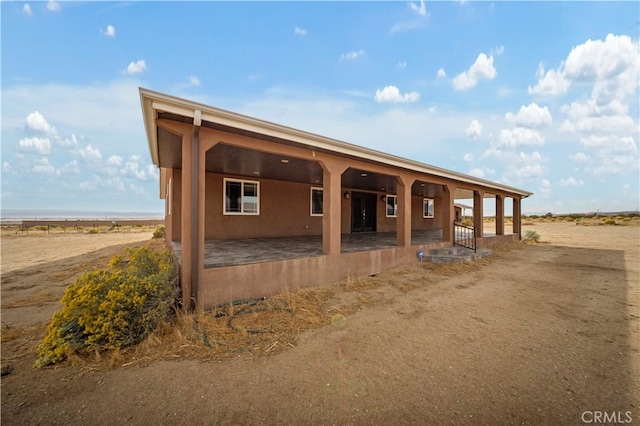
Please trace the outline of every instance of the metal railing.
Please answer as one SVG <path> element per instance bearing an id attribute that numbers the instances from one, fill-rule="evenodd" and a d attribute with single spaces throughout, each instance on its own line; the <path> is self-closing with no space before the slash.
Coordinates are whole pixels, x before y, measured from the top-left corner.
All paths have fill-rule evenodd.
<path id="1" fill-rule="evenodd" d="M 458 222 L 454 221 L 454 245 L 456 245 L 468 248 L 476 252 L 476 239 L 475 230 L 473 226 L 468 226 Z"/>

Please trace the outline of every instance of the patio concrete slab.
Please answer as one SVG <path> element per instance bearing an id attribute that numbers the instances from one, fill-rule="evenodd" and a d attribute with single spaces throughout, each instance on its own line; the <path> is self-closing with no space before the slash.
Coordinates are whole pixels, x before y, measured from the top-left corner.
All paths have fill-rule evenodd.
<path id="1" fill-rule="evenodd" d="M 205 240 L 205 268 L 239 265 L 254 263 L 280 261 L 290 259 L 318 256 L 323 255 L 322 236 L 300 236 L 296 237 L 259 238 L 226 240 Z M 349 253 L 363 251 L 379 250 L 396 246 L 396 232 L 391 233 L 363 233 L 343 234 L 341 240 L 342 253 Z M 412 233 L 412 245 L 425 245 L 442 242 L 442 231 L 422 231 Z M 181 246 L 180 242 L 173 242 L 173 249 L 180 260 Z"/>

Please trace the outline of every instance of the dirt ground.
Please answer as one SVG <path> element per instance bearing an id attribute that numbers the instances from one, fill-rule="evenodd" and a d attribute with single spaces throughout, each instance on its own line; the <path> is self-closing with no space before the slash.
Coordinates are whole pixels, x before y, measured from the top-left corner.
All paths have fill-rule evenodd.
<path id="1" fill-rule="evenodd" d="M 101 266 L 126 246 L 155 243 L 148 234 L 40 235 L 2 234 L 2 366 L 13 371 L 1 379 L 1 424 L 182 424 L 281 425 L 517 424 L 548 425 L 594 423 L 606 413 L 610 423 L 640 423 L 640 226 L 578 226 L 571 222 L 524 223 L 523 231 L 534 230 L 541 236 L 540 244 L 517 244 L 496 251 L 490 259 L 464 268 L 428 267 L 418 263 L 386 272 L 375 277 L 376 286 L 348 291 L 335 283 L 334 302 L 350 298 L 363 301 L 341 327 L 329 325 L 302 333 L 289 347 L 274 354 L 241 353 L 223 361 L 195 359 L 180 354 L 142 363 L 123 363 L 112 368 L 91 364 L 66 364 L 39 370 L 32 368 L 38 344 L 64 290 L 87 265 Z"/>

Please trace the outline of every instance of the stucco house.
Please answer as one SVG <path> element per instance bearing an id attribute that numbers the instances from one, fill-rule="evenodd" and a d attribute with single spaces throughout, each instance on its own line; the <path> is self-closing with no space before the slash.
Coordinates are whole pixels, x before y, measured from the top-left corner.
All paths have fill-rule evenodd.
<path id="1" fill-rule="evenodd" d="M 165 200 L 166 242 L 179 255 L 182 302 L 191 307 L 196 303 L 208 307 L 238 299 L 264 297 L 284 290 L 317 285 L 353 276 L 374 275 L 388 268 L 416 261 L 417 250 L 453 246 L 456 234 L 455 199 L 473 199 L 473 230 L 478 247 L 521 239 L 521 202 L 530 192 L 299 130 L 141 88 L 139 92 L 150 154 L 153 162 L 160 170 L 160 197 Z M 483 231 L 483 201 L 486 197 L 496 201 L 496 232 L 486 236 Z M 505 229 L 504 206 L 509 198 L 512 202 L 513 220 L 511 229 Z"/>

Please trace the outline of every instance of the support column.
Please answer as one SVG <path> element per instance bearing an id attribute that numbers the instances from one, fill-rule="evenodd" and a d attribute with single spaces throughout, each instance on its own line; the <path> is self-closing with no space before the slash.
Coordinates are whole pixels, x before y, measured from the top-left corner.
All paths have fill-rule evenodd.
<path id="1" fill-rule="evenodd" d="M 182 300 L 183 308 L 188 309 L 192 307 L 193 297 L 193 271 L 196 264 L 193 250 L 194 236 L 194 225 L 192 216 L 194 184 L 193 176 L 194 168 L 197 173 L 197 163 L 193 164 L 193 140 L 192 135 L 183 135 L 182 142 L 181 189 L 181 256 L 180 279 L 182 291 Z"/>
<path id="2" fill-rule="evenodd" d="M 504 196 L 499 194 L 496 197 L 496 235 L 504 235 Z"/>
<path id="3" fill-rule="evenodd" d="M 518 240 L 521 240 L 522 235 L 521 234 L 521 199 L 514 197 L 513 200 L 513 233 L 518 235 Z"/>
<path id="4" fill-rule="evenodd" d="M 450 242 L 453 246 L 454 240 L 454 235 L 455 229 L 453 224 L 455 217 L 455 195 L 456 187 L 451 185 L 442 185 L 443 190 L 442 195 L 442 229 L 442 240 Z"/>
<path id="5" fill-rule="evenodd" d="M 406 247 L 411 246 L 412 211 L 412 199 L 411 195 L 412 185 L 415 179 L 405 176 L 398 176 L 397 179 L 398 183 L 397 194 L 398 209 L 396 226 L 397 240 L 397 245 Z"/>
<path id="6" fill-rule="evenodd" d="M 336 161 L 326 160 L 321 163 L 323 170 L 323 223 L 322 227 L 323 233 L 323 250 L 324 254 L 337 255 L 341 254 L 341 216 L 342 194 L 342 173 L 348 168 Z"/>
<path id="7" fill-rule="evenodd" d="M 476 238 L 483 238 L 483 207 L 484 191 L 474 191 L 474 204 L 473 219 L 475 231 Z"/>
<path id="8" fill-rule="evenodd" d="M 174 169 L 170 168 L 168 169 L 160 169 L 165 170 L 163 174 L 161 172 L 161 180 L 162 184 L 166 185 L 165 192 L 165 243 L 167 248 L 171 248 L 174 236 L 173 235 L 173 220 L 174 192 L 173 188 L 174 182 L 173 178 L 174 176 Z M 164 179 L 162 179 L 163 175 Z"/>

